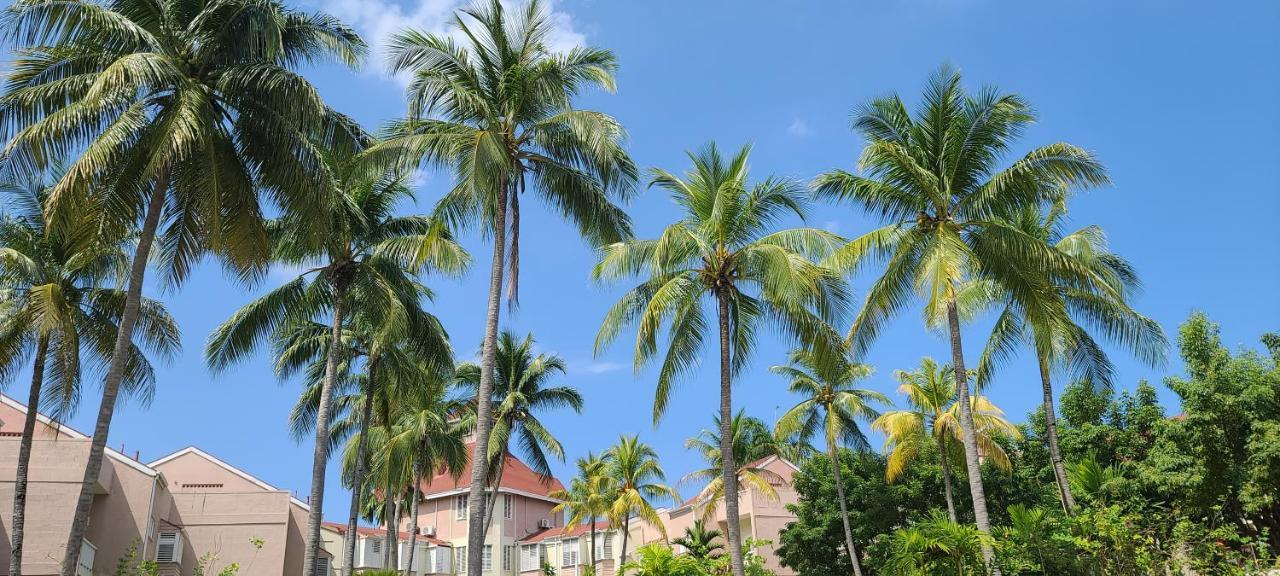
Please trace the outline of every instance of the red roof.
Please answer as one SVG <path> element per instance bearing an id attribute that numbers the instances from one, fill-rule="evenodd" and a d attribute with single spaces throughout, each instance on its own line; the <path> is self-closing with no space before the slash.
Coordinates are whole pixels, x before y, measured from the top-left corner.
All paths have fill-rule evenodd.
<path id="1" fill-rule="evenodd" d="M 524 544 L 530 544 L 553 538 L 574 538 L 589 533 L 592 525 L 590 522 L 562 528 L 554 528 L 544 529 L 518 540 Z M 610 525 L 606 522 L 596 521 L 594 524 L 597 531 L 600 532 L 610 530 Z"/>
<path id="2" fill-rule="evenodd" d="M 500 487 L 550 498 L 550 492 L 564 490 L 563 484 L 554 478 L 542 478 L 528 466 L 509 452 L 505 456 L 505 462 Z M 425 498 L 438 494 L 468 488 L 472 469 L 469 462 L 460 472 L 456 480 L 450 471 L 441 472 L 422 482 L 421 489 Z M 475 443 L 467 444 L 467 453 L 472 453 Z"/>
<path id="3" fill-rule="evenodd" d="M 357 535 L 368 537 L 385 537 L 387 534 L 387 530 L 382 528 L 373 528 L 357 526 L 356 531 Z M 331 530 L 341 535 L 346 535 L 347 524 L 341 524 L 334 522 L 322 522 L 322 526 Z M 433 544 L 441 546 L 452 546 L 449 542 L 433 537 L 423 535 L 419 535 L 417 539 Z M 399 531 L 398 538 L 402 541 L 408 541 L 411 536 L 409 532 Z"/>

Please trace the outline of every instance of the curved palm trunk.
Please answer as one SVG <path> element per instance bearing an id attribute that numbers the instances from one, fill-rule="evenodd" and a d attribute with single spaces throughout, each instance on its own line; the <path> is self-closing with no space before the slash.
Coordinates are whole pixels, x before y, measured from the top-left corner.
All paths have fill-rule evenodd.
<path id="1" fill-rule="evenodd" d="M 717 291 L 719 310 L 720 354 L 720 448 L 722 463 L 722 481 L 724 489 L 727 530 L 726 538 L 729 550 L 731 572 L 732 576 L 744 576 L 744 562 L 740 530 L 738 492 L 737 465 L 734 461 L 732 446 L 732 419 L 730 340 L 729 309 L 728 295 L 721 291 Z"/>
<path id="2" fill-rule="evenodd" d="M 487 532 L 491 526 L 495 513 L 498 494 L 498 489 L 501 485 L 501 482 L 505 467 L 505 448 L 502 456 L 499 460 L 495 471 L 494 480 L 491 491 L 487 494 L 486 501 L 486 505 L 484 509 L 485 514 L 484 531 Z"/>
<path id="3" fill-rule="evenodd" d="M 850 558 L 855 576 L 862 576 L 859 555 L 853 539 L 841 473 L 841 468 L 838 457 L 838 453 L 833 442 L 828 441 L 828 452 L 831 460 L 834 479 L 836 486 L 840 509 L 846 541 L 846 549 Z"/>
<path id="4" fill-rule="evenodd" d="M 416 544 L 419 528 L 419 523 L 418 512 L 420 484 L 422 476 L 420 467 L 416 462 L 413 467 L 413 471 L 414 475 L 412 493 L 412 499 L 410 507 L 410 535 L 408 543 L 407 564 L 406 574 L 414 574 L 414 562 L 416 550 Z"/>
<path id="5" fill-rule="evenodd" d="M 354 557 L 357 543 L 356 532 L 356 527 L 360 509 L 360 504 L 366 467 L 368 432 L 372 415 L 373 395 L 372 381 L 366 385 L 357 447 L 356 466 L 352 482 L 352 487 L 351 503 L 344 546 L 344 553 L 342 571 L 342 576 L 351 576 L 354 572 Z M 370 372 L 374 369 L 371 365 Z"/>
<path id="6" fill-rule="evenodd" d="M 317 574 L 316 561 L 320 553 L 321 540 L 320 529 L 323 516 L 323 501 L 326 469 L 329 452 L 332 394 L 341 352 L 342 333 L 346 301 L 347 281 L 341 268 L 334 270 L 333 287 L 333 312 L 329 350 L 327 354 L 325 372 L 317 413 L 310 496 L 307 503 L 309 507 L 303 566 L 306 574 Z"/>
<path id="7" fill-rule="evenodd" d="M 133 332 L 140 310 L 142 288 L 147 264 L 163 209 L 165 196 L 170 183 L 169 169 L 166 165 L 160 169 L 148 202 L 142 228 L 131 264 L 130 273 L 126 295 L 110 363 L 103 385 L 103 394 L 77 503 L 70 528 L 61 569 L 62 576 L 76 576 L 80 552 L 94 498 L 94 486 L 100 473 L 111 422 L 129 354 Z"/>
<path id="8" fill-rule="evenodd" d="M 32 375 L 32 380 L 22 434 L 16 472 L 13 501 L 14 507 L 12 518 L 11 556 L 9 576 L 21 576 L 21 569 L 24 533 L 25 511 L 30 460 L 39 405 L 50 338 L 46 335 L 41 335 L 38 340 Z"/>
<path id="9" fill-rule="evenodd" d="M 940 442 L 940 457 L 942 473 L 944 485 L 944 491 L 950 522 L 958 522 L 954 499 L 951 475 L 950 462 L 946 451 L 948 446 L 944 437 Z"/>
<path id="10" fill-rule="evenodd" d="M 505 234 L 507 191 L 506 182 L 501 182 L 499 188 L 499 196 L 494 206 L 494 243 L 484 337 L 482 346 L 480 383 L 477 388 L 477 408 L 476 437 L 472 457 L 472 473 L 468 498 L 468 539 L 467 576 L 481 576 L 483 567 L 482 551 L 485 539 L 485 523 L 484 512 L 488 462 L 486 456 L 492 425 L 492 406 L 488 400 L 492 395 L 495 365 L 495 358 L 505 252 Z"/>
<path id="11" fill-rule="evenodd" d="M 1054 403 L 1051 380 L 1048 365 L 1044 358 L 1040 356 L 1039 363 L 1043 397 L 1043 409 L 1045 417 L 1046 431 L 1051 461 L 1062 504 L 1065 512 L 1069 514 L 1073 514 L 1076 504 L 1066 474 L 1061 452 L 1059 447 Z"/>
<path id="12" fill-rule="evenodd" d="M 947 311 L 952 359 L 955 375 L 963 443 L 965 451 L 966 466 L 977 528 L 991 535 L 991 529 L 982 479 L 968 384 L 964 361 L 958 313 L 954 293 L 948 295 Z M 983 543 L 982 554 L 989 571 L 996 576 L 1001 573 L 995 563 L 994 553 L 990 545 Z"/>

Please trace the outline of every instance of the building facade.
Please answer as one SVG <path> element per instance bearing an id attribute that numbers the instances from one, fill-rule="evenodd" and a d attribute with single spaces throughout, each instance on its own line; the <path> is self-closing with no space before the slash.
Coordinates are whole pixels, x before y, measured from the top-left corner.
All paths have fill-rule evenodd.
<path id="1" fill-rule="evenodd" d="M 97 483 L 79 569 L 80 576 L 107 576 L 114 572 L 120 559 L 131 557 L 137 562 L 155 561 L 164 576 L 191 575 L 202 558 L 207 574 L 235 562 L 242 576 L 302 576 L 306 503 L 197 448 L 191 446 L 147 464 L 108 447 Z M 58 574 L 90 447 L 90 437 L 39 415 L 33 441 L 24 532 L 23 573 L 34 576 Z M 14 485 L 21 432 L 27 408 L 9 397 L 0 395 L 0 531 L 0 575 L 8 572 Z"/>

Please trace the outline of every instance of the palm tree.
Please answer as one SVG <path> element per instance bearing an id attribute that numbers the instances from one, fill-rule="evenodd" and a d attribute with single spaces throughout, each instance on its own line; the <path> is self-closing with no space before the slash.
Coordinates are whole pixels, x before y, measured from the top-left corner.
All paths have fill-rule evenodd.
<path id="1" fill-rule="evenodd" d="M 872 428 L 886 435 L 885 445 L 889 455 L 886 467 L 886 481 L 892 483 L 904 474 L 908 465 L 915 460 L 931 441 L 938 448 L 949 518 L 953 522 L 957 521 L 951 478 L 952 449 L 963 439 L 959 423 L 959 407 L 954 369 L 949 365 L 939 366 L 932 358 L 924 357 L 917 371 L 895 370 L 895 377 L 900 383 L 898 391 L 907 397 L 908 409 L 885 412 L 872 423 Z M 983 395 L 974 395 L 968 400 L 975 425 L 975 440 L 985 459 L 1002 470 L 1011 470 L 1011 463 L 1001 444 L 996 441 L 997 437 L 1018 438 L 1021 434 L 1020 430 L 1004 418 L 1002 411 Z"/>
<path id="2" fill-rule="evenodd" d="M 1072 286 L 1089 286 L 1095 281 L 1082 266 L 1000 219 L 1018 209 L 1043 203 L 1065 187 L 1106 184 L 1106 171 L 1088 151 L 1062 142 L 1035 148 L 1005 168 L 998 166 L 1014 140 L 1034 118 L 1023 99 L 988 88 L 969 96 L 962 87 L 959 72 L 945 66 L 932 76 L 924 92 L 921 110 L 913 118 L 897 95 L 873 100 L 858 110 L 854 124 L 868 142 L 858 162 L 865 176 L 837 170 L 820 175 L 814 183 L 818 195 L 858 203 L 889 223 L 852 241 L 827 264 L 852 273 L 870 259 L 887 260 L 885 271 L 872 285 L 850 332 L 854 353 L 862 356 L 886 323 L 909 304 L 913 290 L 925 298 L 927 318 L 945 318 L 956 377 L 964 452 L 976 522 L 980 530 L 991 533 L 969 400 L 970 392 L 964 361 L 956 294 L 961 283 L 974 278 L 990 279 L 1025 305 L 1043 285 L 1039 280 L 1050 274 Z M 984 546 L 984 560 L 994 569 L 992 550 Z"/>
<path id="3" fill-rule="evenodd" d="M 908 576 L 933 576 L 937 575 L 960 576 L 983 573 L 980 566 L 969 568 L 980 562 L 979 557 L 982 550 L 991 546 L 993 542 L 992 536 L 971 526 L 959 524 L 936 513 L 914 526 L 897 530 L 888 539 L 888 557 L 884 566 L 890 573 Z"/>
<path id="4" fill-rule="evenodd" d="M 1155 366 L 1163 361 L 1168 342 L 1158 323 L 1134 311 L 1126 301 L 1141 288 L 1137 275 L 1127 261 L 1108 250 L 1105 234 L 1099 226 L 1091 225 L 1069 233 L 1065 231 L 1066 200 L 1065 196 L 1057 199 L 1046 209 L 1035 207 L 1021 210 L 1011 218 L 1011 223 L 1022 231 L 1076 260 L 1094 275 L 1100 288 L 1092 290 L 1057 284 L 1053 277 L 1040 280 L 1054 289 L 1037 292 L 1035 305 L 1026 307 L 994 286 L 976 286 L 974 291 L 991 302 L 1003 306 L 978 366 L 976 381 L 981 388 L 990 378 L 996 367 L 1014 355 L 1021 342 L 1030 345 L 1035 352 L 1040 376 L 1048 448 L 1061 503 L 1068 515 L 1075 510 L 1075 501 L 1059 447 L 1051 375 L 1054 370 L 1064 371 L 1074 379 L 1082 379 L 1101 386 L 1111 386 L 1114 369 L 1102 346 L 1090 332 L 1098 332 L 1104 339 L 1133 351 L 1144 362 Z M 1040 314 L 1043 309 L 1068 310 L 1066 316 Z"/>
<path id="5" fill-rule="evenodd" d="M 832 349 L 839 338 L 827 327 L 845 311 L 845 285 L 835 273 L 813 262 L 837 246 L 839 237 L 819 229 L 801 228 L 772 231 L 776 221 L 787 216 L 804 216 L 802 188 L 793 182 L 773 177 L 752 185 L 748 181 L 748 145 L 726 160 L 713 143 L 691 157 L 694 167 L 684 178 L 654 169 L 652 184 L 669 190 L 684 216 L 666 228 L 659 239 L 626 241 L 605 246 L 592 275 L 599 281 L 612 281 L 642 275 L 649 277 L 621 298 L 606 315 L 596 341 L 597 354 L 629 323 L 638 324 L 634 361 L 638 369 L 658 355 L 658 334 L 663 324 L 670 322 L 670 337 L 659 372 L 654 405 L 655 424 L 666 409 L 673 384 L 695 367 L 709 329 L 704 300 L 714 304 L 719 338 L 721 450 L 730 454 L 732 412 L 731 381 L 746 366 L 753 350 L 756 331 L 762 322 L 771 322 L 793 340 L 804 342 L 825 341 L 822 349 Z M 728 540 L 733 576 L 743 576 L 743 564 L 738 517 L 736 463 L 731 457 L 724 460 L 723 481 L 727 488 Z"/>
<path id="6" fill-rule="evenodd" d="M 735 486 L 744 484 L 758 491 L 767 499 L 776 501 L 779 497 L 773 486 L 782 480 L 777 474 L 759 465 L 762 460 L 780 454 L 778 444 L 768 426 L 758 418 L 748 416 L 740 409 L 730 424 L 732 453 L 730 457 L 736 463 Z M 697 436 L 686 440 L 685 447 L 700 454 L 708 467 L 688 473 L 681 479 L 681 483 L 706 482 L 704 486 L 695 499 L 701 518 L 707 520 L 714 517 L 721 499 L 725 498 L 726 491 L 722 473 L 724 463 L 721 438 L 722 428 L 719 415 L 714 415 L 712 428 L 701 430 Z"/>
<path id="7" fill-rule="evenodd" d="M 539 412 L 567 407 L 580 414 L 583 404 L 582 395 L 572 386 L 548 386 L 549 379 L 566 373 L 567 366 L 563 359 L 553 354 L 534 354 L 535 341 L 530 333 L 522 339 L 505 329 L 499 336 L 496 354 L 496 375 L 491 397 L 493 426 L 485 456 L 489 462 L 492 490 L 485 507 L 484 530 L 488 529 L 494 515 L 494 508 L 512 439 L 516 440 L 522 452 L 523 459 L 543 481 L 549 483 L 553 477 L 548 456 L 564 461 L 563 446 L 546 428 L 538 417 Z M 457 368 L 456 375 L 460 388 L 469 393 L 479 389 L 482 371 L 480 365 L 465 363 Z"/>
<path id="8" fill-rule="evenodd" d="M 310 360 L 305 353 L 319 349 L 319 343 L 345 342 L 344 328 L 363 313 L 371 316 L 365 323 L 373 330 L 408 337 L 407 327 L 420 326 L 416 335 L 435 334 L 419 342 L 436 348 L 426 357 L 436 370 L 450 371 L 452 357 L 437 320 L 419 311 L 419 301 L 432 293 L 412 276 L 419 268 L 428 267 L 450 273 L 460 272 L 469 261 L 466 254 L 437 223 L 421 216 L 396 216 L 393 212 L 397 203 L 410 196 L 405 175 L 388 169 L 372 180 L 363 179 L 350 158 L 326 154 L 325 159 L 344 197 L 332 207 L 330 231 L 322 238 L 313 237 L 314 220 L 306 214 L 288 214 L 270 223 L 274 257 L 285 264 L 310 267 L 293 279 L 243 307 L 210 334 L 205 353 L 208 364 L 217 372 L 224 371 L 254 351 L 265 337 L 285 342 L 284 336 L 300 329 L 307 331 L 313 343 L 296 360 Z M 309 559 L 318 553 L 325 472 L 329 454 L 332 400 L 345 347 L 325 345 L 325 368 L 316 410 L 311 495 L 307 537 Z M 328 336 L 314 330 L 321 320 L 327 320 Z M 378 360 L 375 350 L 371 360 L 376 367 Z"/>
<path id="9" fill-rule="evenodd" d="M 608 463 L 607 474 L 616 489 L 611 499 L 608 513 L 612 525 L 622 527 L 622 543 L 619 557 L 625 560 L 629 537 L 630 516 L 634 515 L 657 527 L 665 540 L 667 536 L 664 525 L 651 501 L 658 498 L 667 498 L 674 502 L 679 500 L 678 492 L 664 484 L 665 476 L 654 449 L 639 440 L 638 435 L 630 436 L 622 435 L 617 444 L 607 450 L 604 456 Z"/>
<path id="10" fill-rule="evenodd" d="M 707 530 L 703 519 L 696 519 L 691 527 L 686 528 L 684 536 L 671 540 L 673 544 L 683 546 L 686 550 L 688 555 L 698 560 L 706 560 L 718 557 L 724 548 L 724 544 L 716 541 L 723 536 L 721 531 L 713 529 Z"/>
<path id="11" fill-rule="evenodd" d="M 112 353 L 125 294 L 113 286 L 128 263 L 122 239 L 105 237 L 92 212 L 86 211 L 64 226 L 52 228 L 42 212 L 50 187 L 42 176 L 28 176 L 2 186 L 14 210 L 0 215 L 0 324 L 0 381 L 8 380 L 29 358 L 32 362 L 32 376 L 17 463 L 13 497 L 10 574 L 21 576 L 29 466 L 38 411 L 46 405 L 56 421 L 72 413 L 79 403 L 84 361 L 81 355 L 88 355 L 96 364 L 105 363 Z M 154 389 L 155 375 L 143 349 L 167 361 L 182 348 L 177 324 L 159 302 L 143 299 L 139 316 L 140 329 L 130 349 L 123 385 L 126 392 L 148 402 Z"/>
<path id="12" fill-rule="evenodd" d="M 578 473 L 570 482 L 568 489 L 554 491 L 550 496 L 562 501 L 552 510 L 556 512 L 567 512 L 566 525 L 573 526 L 584 523 L 590 523 L 590 565 L 595 571 L 598 559 L 596 545 L 597 530 L 596 525 L 598 519 L 608 517 L 613 497 L 617 492 L 618 488 L 613 478 L 608 474 L 609 460 L 602 456 L 598 456 L 589 452 L 586 456 L 577 460 Z"/>
<path id="13" fill-rule="evenodd" d="M 456 183 L 434 209 L 443 221 L 458 227 L 478 224 L 494 239 L 481 363 L 484 368 L 476 399 L 492 395 L 502 287 L 505 271 L 511 304 L 518 301 L 520 218 L 520 196 L 528 189 L 574 225 L 592 246 L 630 237 L 630 219 L 612 202 L 630 197 L 636 178 L 635 166 L 623 148 L 624 130 L 614 118 L 595 111 L 573 109 L 572 102 L 578 94 L 593 87 L 613 91 L 616 60 L 610 51 L 587 47 L 555 55 L 546 44 L 553 24 L 541 1 L 531 0 L 512 16 L 499 0 L 490 0 L 455 13 L 452 23 L 464 42 L 460 46 L 448 35 L 406 30 L 392 38 L 389 58 L 392 70 L 410 75 L 408 118 L 392 126 L 390 139 L 370 153 L 376 157 L 389 157 L 411 164 L 424 163 L 453 170 Z M 480 402 L 469 501 L 469 548 L 478 551 L 483 544 L 484 500 L 489 467 L 482 451 L 488 445 L 492 422 L 491 405 Z M 478 576 L 483 568 L 481 554 L 470 555 L 467 575 Z"/>
<path id="14" fill-rule="evenodd" d="M 791 352 L 788 365 L 774 366 L 770 370 L 790 379 L 789 390 L 804 397 L 801 402 L 786 411 L 776 424 L 776 434 L 780 439 L 796 436 L 807 439 L 820 431 L 823 435 L 832 467 L 846 540 L 846 549 L 856 576 L 862 575 L 859 557 L 853 539 L 841 475 L 838 450 L 842 444 L 863 451 L 869 444 L 858 424 L 858 420 L 873 420 L 880 415 L 871 405 L 877 403 L 890 404 L 889 399 L 881 393 L 856 387 L 857 383 L 871 374 L 871 367 L 837 355 L 826 355 L 824 359 L 808 350 L 801 349 Z"/>
<path id="15" fill-rule="evenodd" d="M 670 548 L 656 543 L 640 546 L 637 552 L 637 558 L 626 562 L 620 567 L 619 574 L 629 574 L 633 576 L 701 576 L 706 574 L 705 568 L 694 558 L 688 555 L 678 555 Z"/>
<path id="16" fill-rule="evenodd" d="M 110 3 L 52 0 L 22 0 L 9 6 L 4 23 L 17 51 L 0 104 L 0 124 L 6 144 L 0 155 L 11 165 L 43 168 L 58 160 L 77 156 L 51 193 L 46 210 L 56 227 L 75 220 L 91 195 L 104 196 L 95 205 L 99 221 L 131 230 L 140 223 L 117 334 L 103 384 L 104 392 L 62 564 L 64 576 L 75 572 L 116 400 L 128 368 L 133 332 L 142 307 L 141 288 L 156 239 L 170 284 L 180 284 L 202 252 L 213 252 L 243 276 L 262 272 L 269 252 L 258 191 L 265 193 L 282 212 L 315 214 L 334 197 L 331 178 L 317 150 L 352 148 L 351 122 L 329 110 L 311 84 L 292 70 L 299 65 L 336 59 L 355 66 L 366 47 L 354 32 L 327 14 L 293 11 L 276 2 L 237 0 L 197 4 L 176 0 L 116 0 Z M 323 236 L 327 222 L 318 217 L 312 230 Z M 314 560 L 314 540 L 305 561 Z"/>

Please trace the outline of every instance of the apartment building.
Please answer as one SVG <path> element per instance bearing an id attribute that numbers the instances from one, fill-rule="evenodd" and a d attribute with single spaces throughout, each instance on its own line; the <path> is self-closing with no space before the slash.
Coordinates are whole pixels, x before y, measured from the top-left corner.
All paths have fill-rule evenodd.
<path id="1" fill-rule="evenodd" d="M 130 554 L 138 561 L 156 561 L 163 576 L 189 576 L 203 556 L 208 574 L 234 562 L 240 565 L 240 576 L 302 576 L 305 520 L 309 507 L 289 494 L 197 448 L 189 447 L 147 464 L 108 447 L 95 488 L 95 497 L 78 569 L 80 576 L 108 576 L 114 572 L 119 560 Z M 30 463 L 23 561 L 23 574 L 34 576 L 58 574 L 90 447 L 90 437 L 39 414 Z M 11 551 L 10 544 L 15 469 L 27 406 L 0 394 L 0 574 L 7 574 Z M 327 573 L 329 557 L 324 554 L 319 567 Z"/>

